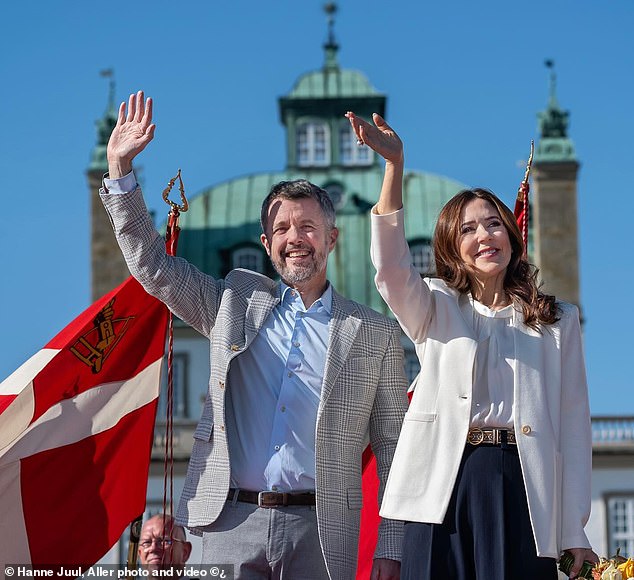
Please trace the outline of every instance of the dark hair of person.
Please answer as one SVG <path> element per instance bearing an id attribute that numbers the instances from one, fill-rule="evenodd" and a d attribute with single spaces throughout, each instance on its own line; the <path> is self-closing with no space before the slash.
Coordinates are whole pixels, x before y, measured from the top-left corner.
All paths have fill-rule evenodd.
<path id="1" fill-rule="evenodd" d="M 267 196 L 262 203 L 261 210 L 260 221 L 263 233 L 266 234 L 266 229 L 268 222 L 268 214 L 271 203 L 278 198 L 293 200 L 295 199 L 310 198 L 318 202 L 325 217 L 326 225 L 331 229 L 335 228 L 336 214 L 332 201 L 328 193 L 323 189 L 313 184 L 306 180 L 301 179 L 292 181 L 282 181 L 274 185 Z"/>
<path id="2" fill-rule="evenodd" d="M 511 299 L 521 306 L 525 324 L 538 331 L 540 324 L 553 324 L 559 320 L 559 311 L 555 297 L 541 292 L 537 281 L 538 269 L 523 258 L 524 246 L 522 236 L 514 216 L 508 207 L 491 191 L 480 188 L 461 190 L 441 209 L 433 237 L 433 246 L 437 276 L 442 279 L 451 287 L 464 294 L 471 290 L 469 269 L 459 254 L 459 239 L 461 228 L 461 214 L 466 204 L 475 199 L 485 200 L 496 208 L 508 233 L 511 245 L 512 253 L 504 281 L 504 289 Z"/>

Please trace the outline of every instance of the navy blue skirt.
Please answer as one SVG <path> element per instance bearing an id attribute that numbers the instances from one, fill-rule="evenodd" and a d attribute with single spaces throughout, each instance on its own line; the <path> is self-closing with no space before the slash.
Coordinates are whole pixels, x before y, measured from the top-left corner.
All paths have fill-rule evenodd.
<path id="1" fill-rule="evenodd" d="M 537 557 L 517 447 L 505 444 L 473 446 L 467 443 L 445 519 L 442 524 L 405 522 L 400 580 L 557 580 L 556 559 Z"/>

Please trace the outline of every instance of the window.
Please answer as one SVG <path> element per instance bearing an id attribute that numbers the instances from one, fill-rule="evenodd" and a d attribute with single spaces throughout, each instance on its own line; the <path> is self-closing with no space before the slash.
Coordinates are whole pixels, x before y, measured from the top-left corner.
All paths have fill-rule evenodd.
<path id="1" fill-rule="evenodd" d="M 306 122 L 297 125 L 297 161 L 299 166 L 327 166 L 330 162 L 330 146 L 329 139 L 330 137 L 328 125 L 324 123 L 312 122 Z"/>
<path id="2" fill-rule="evenodd" d="M 232 268 L 242 268 L 261 273 L 264 273 L 264 266 L 263 253 L 259 248 L 251 247 L 244 247 L 235 250 L 232 255 Z"/>
<path id="3" fill-rule="evenodd" d="M 184 419 L 188 417 L 187 406 L 187 377 L 188 357 L 186 353 L 174 353 L 173 358 L 173 419 Z M 157 420 L 162 421 L 166 419 L 167 403 L 167 355 L 164 359 L 159 402 L 157 413 Z"/>
<path id="4" fill-rule="evenodd" d="M 340 125 L 339 134 L 339 143 L 341 159 L 342 164 L 348 166 L 363 166 L 370 165 L 373 161 L 373 152 L 369 147 L 357 145 L 357 139 L 348 121 Z"/>
<path id="5" fill-rule="evenodd" d="M 431 241 L 426 239 L 427 240 L 419 240 L 410 244 L 410 251 L 414 268 L 423 276 L 433 275 L 435 271 L 433 252 Z"/>
<path id="6" fill-rule="evenodd" d="M 345 201 L 344 187 L 340 183 L 336 182 L 332 182 L 324 185 L 323 187 L 327 192 L 334 206 L 335 210 L 339 210 L 344 205 Z"/>
<path id="7" fill-rule="evenodd" d="M 614 554 L 619 547 L 621 554 L 634 555 L 634 492 L 626 494 L 613 496 L 607 498 L 608 538 L 609 548 L 607 553 Z"/>

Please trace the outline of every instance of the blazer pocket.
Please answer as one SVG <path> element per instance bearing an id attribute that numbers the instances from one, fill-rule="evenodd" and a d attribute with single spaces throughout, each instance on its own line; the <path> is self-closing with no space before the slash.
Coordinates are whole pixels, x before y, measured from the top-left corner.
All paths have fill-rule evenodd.
<path id="1" fill-rule="evenodd" d="M 347 500 L 348 508 L 354 510 L 361 510 L 363 503 L 362 488 L 349 488 L 347 491 Z"/>
<path id="2" fill-rule="evenodd" d="M 194 430 L 193 438 L 198 440 L 205 441 L 210 441 L 212 437 L 213 431 L 213 423 L 199 423 L 195 431 Z"/>
<path id="3" fill-rule="evenodd" d="M 405 415 L 404 420 L 407 421 L 432 422 L 435 422 L 437 418 L 437 414 L 428 412 L 417 412 L 408 410 Z"/>

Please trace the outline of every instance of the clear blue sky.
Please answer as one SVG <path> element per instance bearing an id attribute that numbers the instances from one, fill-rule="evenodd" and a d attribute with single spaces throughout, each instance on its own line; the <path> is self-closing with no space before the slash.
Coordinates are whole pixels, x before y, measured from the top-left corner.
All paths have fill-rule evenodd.
<path id="1" fill-rule="evenodd" d="M 159 196 L 166 181 L 181 166 L 190 196 L 219 181 L 248 173 L 282 169 L 285 163 L 284 132 L 278 117 L 277 98 L 290 91 L 299 74 L 322 66 L 326 24 L 320 0 L 180 1 L 95 2 L 60 0 L 53 2 L 13 2 L 2 5 L 3 32 L 0 37 L 1 107 L 0 173 L 4 185 L 0 242 L 3 275 L 0 287 L 0 379 L 6 377 L 89 304 L 89 196 L 85 173 L 96 137 L 94 123 L 106 110 L 107 84 L 98 71 L 115 68 L 118 101 L 141 87 L 155 99 L 156 138 L 141 158 L 146 196 L 160 216 L 167 211 Z M 341 0 L 335 28 L 342 67 L 362 70 L 377 89 L 389 95 L 387 118 L 405 140 L 407 167 L 448 176 L 469 185 L 490 187 L 510 204 L 523 174 L 521 163 L 537 130 L 536 113 L 546 106 L 549 83 L 544 58 L 556 60 L 559 103 L 571 113 L 570 132 L 580 161 L 579 200 L 581 295 L 584 310 L 587 363 L 593 414 L 634 414 L 631 329 L 634 325 L 634 308 L 626 302 L 634 287 L 631 249 L 634 214 L 633 113 L 634 4 L 629 0 L 451 1 L 446 2 Z"/>

